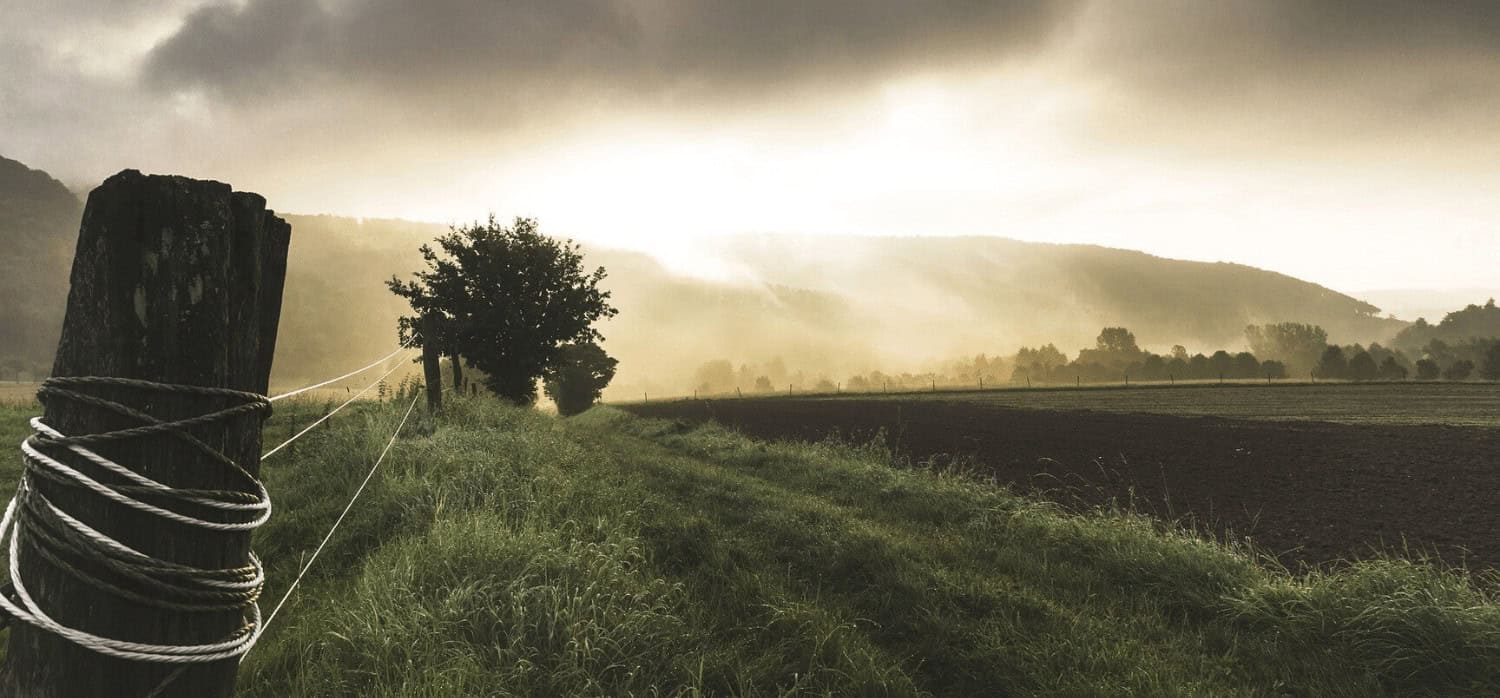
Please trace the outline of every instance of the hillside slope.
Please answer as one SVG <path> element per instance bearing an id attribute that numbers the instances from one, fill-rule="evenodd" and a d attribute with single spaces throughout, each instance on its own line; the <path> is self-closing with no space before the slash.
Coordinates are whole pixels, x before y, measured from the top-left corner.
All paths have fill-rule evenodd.
<path id="1" fill-rule="evenodd" d="M 604 265 L 620 315 L 603 325 L 607 349 L 622 362 L 608 396 L 616 398 L 691 392 L 694 368 L 712 359 L 728 360 L 735 366 L 779 361 L 809 384 L 820 376 L 839 381 L 856 372 L 920 370 L 957 356 L 1012 354 L 1018 346 L 1055 343 L 1069 354 L 1091 344 L 1100 327 L 1122 325 L 1133 329 L 1143 346 L 1162 351 L 1179 342 L 1196 351 L 1243 347 L 1243 327 L 1249 323 L 1293 321 L 1321 324 L 1338 343 L 1385 341 L 1405 324 L 1380 318 L 1376 307 L 1311 283 L 1241 265 L 1188 262 L 1100 247 L 1040 244 L 995 238 L 885 238 L 748 235 L 686 242 L 677 259 L 700 260 L 702 269 L 733 270 L 727 277 L 703 278 L 677 273 L 646 254 L 587 246 L 587 263 Z M 383 285 L 393 275 L 407 276 L 421 265 L 415 248 L 447 230 L 447 226 L 404 221 L 291 215 L 293 229 L 283 319 L 272 383 L 283 385 L 328 375 L 368 360 L 394 341 L 394 325 L 404 306 Z M 8 250 L 0 277 L 7 298 L 27 298 L 0 308 L 0 359 L 18 355 L 39 368 L 50 364 L 79 216 L 77 199 L 44 174 L 5 160 L 0 166 L 0 238 Z"/>
<path id="2" fill-rule="evenodd" d="M 81 211 L 81 203 L 67 188 L 44 172 L 31 169 L 18 162 L 0 157 L 0 251 L 0 337 L 0 372 L 8 376 L 18 367 L 32 374 L 49 370 L 61 325 L 67 290 L 67 282 Z"/>
<path id="3" fill-rule="evenodd" d="M 1422 356 L 1424 347 L 1434 341 L 1450 344 L 1459 344 L 1467 341 L 1500 338 L 1500 308 L 1493 297 L 1483 305 L 1470 304 L 1463 308 L 1447 314 L 1436 324 L 1432 324 L 1423 319 L 1401 331 L 1393 340 L 1393 345 L 1413 356 Z"/>
<path id="4" fill-rule="evenodd" d="M 1125 325 L 1135 332 L 1142 342 L 1165 349 L 1175 342 L 1205 348 L 1241 347 L 1246 324 L 1296 320 L 1323 326 L 1337 342 L 1384 340 L 1406 324 L 1379 317 L 1379 307 L 1303 280 L 1239 264 L 1194 262 L 1157 257 L 1142 252 L 1085 245 L 1033 243 L 994 237 L 821 237 L 766 235 L 729 238 L 720 248 L 727 259 L 745 266 L 750 273 L 769 282 L 840 293 L 881 308 L 881 315 L 899 325 L 923 329 L 964 324 L 969 331 L 1031 343 L 1051 340 L 1068 351 L 1091 345 L 1101 326 Z"/>
<path id="5" fill-rule="evenodd" d="M 1101 325 L 1126 325 L 1147 345 L 1164 349 L 1177 342 L 1201 350 L 1242 347 L 1245 324 L 1289 320 L 1323 324 L 1336 341 L 1385 341 L 1405 323 L 1379 318 L 1373 306 L 1313 284 L 1240 265 L 1186 262 L 1097 247 L 1049 245 L 988 238 L 800 238 L 788 236 L 744 236 L 706 242 L 696 253 L 738 273 L 733 280 L 698 278 L 675 273 L 647 254 L 586 246 L 587 264 L 604 266 L 619 315 L 602 326 L 606 347 L 622 364 L 608 395 L 614 399 L 690 392 L 693 368 L 711 359 L 756 363 L 781 357 L 792 371 L 839 380 L 856 371 L 912 369 L 926 362 L 972 353 L 1008 354 L 1020 345 L 1056 342 L 1069 352 L 1091 344 Z M 414 249 L 446 230 L 444 226 L 388 220 L 357 220 L 326 216 L 288 216 L 295 229 L 287 282 L 287 309 L 276 370 L 279 382 L 315 377 L 360 359 L 349 348 L 382 344 L 404 308 L 382 285 L 394 273 L 405 276 L 421 266 Z"/>

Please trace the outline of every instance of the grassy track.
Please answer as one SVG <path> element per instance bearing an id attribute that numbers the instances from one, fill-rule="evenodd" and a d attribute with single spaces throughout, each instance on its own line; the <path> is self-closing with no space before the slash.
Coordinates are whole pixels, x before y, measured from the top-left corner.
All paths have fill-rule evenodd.
<path id="1" fill-rule="evenodd" d="M 456 399 L 434 432 L 424 423 L 403 439 L 294 600 L 244 666 L 241 685 L 247 695 L 449 696 L 454 695 L 1037 695 L 1381 695 L 1426 690 L 1445 695 L 1500 693 L 1500 609 L 1491 579 L 1475 580 L 1400 561 L 1365 563 L 1337 574 L 1291 577 L 1242 552 L 1166 530 L 1148 519 L 1116 511 L 1077 517 L 958 477 L 898 467 L 879 445 L 763 444 L 721 429 L 636 419 L 606 407 L 567 421 L 478 400 Z M 268 462 L 264 473 L 278 510 L 256 544 L 271 568 L 270 599 L 276 598 L 373 460 L 400 414 L 394 407 L 370 404 L 309 437 L 289 459 Z M 24 411 L 6 409 L 0 432 L 13 443 Z"/>

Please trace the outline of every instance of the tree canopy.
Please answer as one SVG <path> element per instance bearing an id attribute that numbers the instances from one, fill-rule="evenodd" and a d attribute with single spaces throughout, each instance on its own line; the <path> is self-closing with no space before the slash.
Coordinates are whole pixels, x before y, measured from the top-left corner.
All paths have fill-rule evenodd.
<path id="1" fill-rule="evenodd" d="M 1449 313 L 1435 326 L 1422 319 L 1398 333 L 1393 341 L 1394 346 L 1409 352 L 1417 352 L 1436 339 L 1449 343 L 1455 343 L 1474 338 L 1485 338 L 1500 337 L 1500 307 L 1497 307 L 1495 299 L 1491 298 L 1483 305 L 1472 304 L 1460 310 Z"/>
<path id="2" fill-rule="evenodd" d="M 393 293 L 408 300 L 416 314 L 399 319 L 400 339 L 419 345 L 434 341 L 443 354 L 462 356 L 484 373 L 487 389 L 520 405 L 535 402 L 537 381 L 558 363 L 564 344 L 588 344 L 603 339 L 593 323 L 616 314 L 609 302 L 610 293 L 598 287 L 607 274 L 602 267 L 587 272 L 577 244 L 544 236 L 534 219 L 518 218 L 509 226 L 499 225 L 493 216 L 486 222 L 457 227 L 436 239 L 439 250 L 427 244 L 419 249 L 428 268 L 415 273 L 415 280 L 390 279 L 386 284 Z M 441 336 L 421 337 L 419 317 L 434 314 Z"/>
<path id="3" fill-rule="evenodd" d="M 1316 373 L 1319 378 L 1330 379 L 1344 379 L 1348 377 L 1348 362 L 1343 350 L 1339 346 L 1331 345 L 1324 350 L 1318 362 Z"/>
<path id="4" fill-rule="evenodd" d="M 1484 360 L 1480 372 L 1482 378 L 1491 381 L 1500 381 L 1500 342 L 1494 342 L 1486 352 Z"/>
<path id="5" fill-rule="evenodd" d="M 545 394 L 556 403 L 559 413 L 565 417 L 583 412 L 593 405 L 615 374 L 618 361 L 608 355 L 594 342 L 564 344 L 560 349 L 557 358 L 549 368 L 544 386 Z"/>
<path id="6" fill-rule="evenodd" d="M 1275 324 L 1253 325 L 1245 327 L 1245 337 L 1254 355 L 1266 359 L 1274 359 L 1285 363 L 1289 370 L 1301 373 L 1315 367 L 1328 344 L 1328 333 L 1320 326 L 1291 322 L 1283 322 Z"/>

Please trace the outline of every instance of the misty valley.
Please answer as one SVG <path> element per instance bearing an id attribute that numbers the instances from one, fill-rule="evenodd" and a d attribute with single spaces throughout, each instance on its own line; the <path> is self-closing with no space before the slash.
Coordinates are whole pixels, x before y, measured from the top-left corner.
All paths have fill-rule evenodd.
<path id="1" fill-rule="evenodd" d="M 10 495 L 0 518 L 0 697 L 85 698 L 652 696 L 1500 696 L 1500 175 L 1500 5 L 1490 2 L 939 0 L 539 0 L 404 3 L 385 0 L 176 0 L 138 3 L 0 2 L 0 443 L 0 487 Z"/>

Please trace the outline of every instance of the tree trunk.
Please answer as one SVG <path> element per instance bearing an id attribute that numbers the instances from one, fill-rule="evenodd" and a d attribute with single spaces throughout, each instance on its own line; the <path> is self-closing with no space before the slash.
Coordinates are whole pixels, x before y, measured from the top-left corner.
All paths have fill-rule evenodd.
<path id="1" fill-rule="evenodd" d="M 422 317 L 423 352 L 422 357 L 427 395 L 428 410 L 430 414 L 436 414 L 441 408 L 442 386 L 439 349 L 436 344 L 436 320 L 431 316 Z"/>

